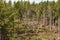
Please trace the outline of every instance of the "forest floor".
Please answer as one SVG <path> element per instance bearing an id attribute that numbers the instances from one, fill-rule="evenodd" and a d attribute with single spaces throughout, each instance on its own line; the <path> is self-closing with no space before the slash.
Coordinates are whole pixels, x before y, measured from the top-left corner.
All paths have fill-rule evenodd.
<path id="1" fill-rule="evenodd" d="M 15 32 L 16 30 L 21 33 L 18 33 L 19 35 L 25 37 L 23 38 L 30 37 L 31 37 L 31 40 L 33 38 L 34 40 L 35 37 L 39 39 L 37 40 L 41 39 L 42 40 L 58 40 L 60 37 L 60 32 L 58 32 L 58 27 L 54 26 L 51 27 L 53 28 L 49 27 L 49 24 L 48 26 L 44 25 L 44 26 L 36 21 L 25 21 L 21 23 L 20 23 L 17 29 L 16 28 Z M 17 30 L 18 29 L 20 29 L 20 31 Z M 16 26 L 17 26 L 17 25 L 16 24 Z M 16 33 L 17 33 L 17 32 L 16 31 Z"/>

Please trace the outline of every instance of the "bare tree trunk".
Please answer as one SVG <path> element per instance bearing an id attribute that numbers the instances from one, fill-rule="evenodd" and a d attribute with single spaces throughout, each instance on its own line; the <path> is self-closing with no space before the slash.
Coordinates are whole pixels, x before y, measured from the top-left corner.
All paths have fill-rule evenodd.
<path id="1" fill-rule="evenodd" d="M 52 14 L 53 12 L 52 19 L 52 24 L 54 27 L 55 22 L 54 24 L 54 14 L 55 16 L 54 11 L 53 9 L 52 12 L 53 10 Z"/>
<path id="2" fill-rule="evenodd" d="M 50 12 L 50 31 L 52 27 L 52 16 Z"/>
<path id="3" fill-rule="evenodd" d="M 49 15 L 49 19 L 50 31 L 52 28 L 52 18 L 51 7 L 49 5 L 48 17 Z"/>
<path id="4" fill-rule="evenodd" d="M 45 9 L 44 7 L 43 14 L 43 25 L 45 25 L 46 21 L 46 14 Z"/>

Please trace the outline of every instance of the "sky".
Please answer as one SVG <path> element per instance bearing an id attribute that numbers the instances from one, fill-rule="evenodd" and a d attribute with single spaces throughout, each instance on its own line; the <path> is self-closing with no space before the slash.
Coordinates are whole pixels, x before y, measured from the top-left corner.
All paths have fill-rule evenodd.
<path id="1" fill-rule="evenodd" d="M 35 1 L 35 3 L 37 3 L 41 2 L 42 0 L 29 0 L 31 4 L 32 3 Z M 17 1 L 19 0 L 11 0 L 13 4 L 14 1 L 18 2 Z M 8 2 L 10 0 L 5 0 Z M 44 0 L 43 1 L 47 1 L 48 0 Z M 50 0 L 48 1 L 52 1 L 54 0 Z M 29 1 L 27 0 L 26 0 L 25 1 Z M 57 0 L 54 1 L 56 2 Z M 23 0 L 23 1 L 24 1 L 24 0 Z"/>

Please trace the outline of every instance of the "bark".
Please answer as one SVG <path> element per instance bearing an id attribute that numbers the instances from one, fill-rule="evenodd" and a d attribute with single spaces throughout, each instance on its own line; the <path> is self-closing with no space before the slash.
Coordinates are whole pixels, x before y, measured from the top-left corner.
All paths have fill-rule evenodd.
<path id="1" fill-rule="evenodd" d="M 43 25 L 45 25 L 46 21 L 46 14 L 45 9 L 44 7 L 43 14 Z"/>
<path id="2" fill-rule="evenodd" d="M 50 31 L 52 28 L 52 14 L 51 7 L 49 6 L 48 17 L 49 15 L 49 19 Z"/>

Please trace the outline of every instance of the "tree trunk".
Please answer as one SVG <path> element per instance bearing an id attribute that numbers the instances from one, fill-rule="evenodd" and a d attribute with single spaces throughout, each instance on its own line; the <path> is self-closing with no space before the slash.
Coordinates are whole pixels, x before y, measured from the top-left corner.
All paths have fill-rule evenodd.
<path id="1" fill-rule="evenodd" d="M 43 25 L 45 25 L 46 21 L 46 14 L 45 9 L 44 7 L 43 14 Z"/>

